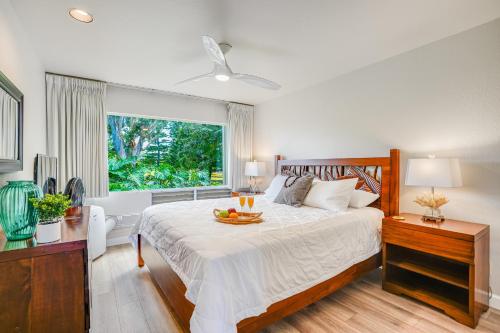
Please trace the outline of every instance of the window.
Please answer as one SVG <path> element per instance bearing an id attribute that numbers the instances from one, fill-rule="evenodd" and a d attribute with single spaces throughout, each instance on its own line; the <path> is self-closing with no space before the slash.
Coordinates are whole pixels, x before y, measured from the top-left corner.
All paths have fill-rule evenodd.
<path id="1" fill-rule="evenodd" d="M 109 187 L 110 191 L 119 191 L 176 188 L 221 185 L 225 184 L 223 171 L 224 159 L 223 139 L 225 126 L 158 119 L 112 115 L 108 115 L 108 153 Z"/>

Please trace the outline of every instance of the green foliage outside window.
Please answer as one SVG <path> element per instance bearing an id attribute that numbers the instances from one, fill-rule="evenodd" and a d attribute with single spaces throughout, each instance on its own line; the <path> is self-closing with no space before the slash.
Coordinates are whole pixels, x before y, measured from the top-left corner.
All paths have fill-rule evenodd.
<path id="1" fill-rule="evenodd" d="M 224 184 L 223 173 L 223 126 L 156 119 L 108 115 L 108 153 L 109 187 L 110 191 L 120 191 L 207 186 Z"/>

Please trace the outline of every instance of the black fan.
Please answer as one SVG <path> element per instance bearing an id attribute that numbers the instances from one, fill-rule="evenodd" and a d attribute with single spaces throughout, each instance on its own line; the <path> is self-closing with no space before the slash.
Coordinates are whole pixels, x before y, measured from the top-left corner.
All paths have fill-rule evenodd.
<path id="1" fill-rule="evenodd" d="M 67 184 L 65 188 L 64 194 L 68 196 L 71 201 L 71 207 L 79 207 L 83 206 L 83 204 L 85 193 L 85 189 L 83 183 L 81 179 L 77 177 L 73 177 L 75 178 L 70 179 Z"/>
<path id="2" fill-rule="evenodd" d="M 48 177 L 43 186 L 43 193 L 46 194 L 51 194 L 53 195 L 57 193 L 56 180 L 56 179 L 52 177 Z"/>

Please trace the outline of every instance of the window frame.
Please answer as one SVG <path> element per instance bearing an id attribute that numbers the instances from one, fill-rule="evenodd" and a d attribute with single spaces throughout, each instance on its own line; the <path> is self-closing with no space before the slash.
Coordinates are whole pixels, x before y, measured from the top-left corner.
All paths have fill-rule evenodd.
<path id="1" fill-rule="evenodd" d="M 137 189 L 126 191 L 114 191 L 108 190 L 111 192 L 121 192 L 148 191 L 152 192 L 173 191 L 187 189 L 193 190 L 198 189 L 211 189 L 230 188 L 228 173 L 228 166 L 229 157 L 228 159 L 229 150 L 227 137 L 228 133 L 227 126 L 228 126 L 227 122 L 202 121 L 169 117 L 152 115 L 134 114 L 114 112 L 106 112 L 106 146 L 109 139 L 108 134 L 108 116 L 117 116 L 141 118 L 148 119 L 170 121 L 183 122 L 204 125 L 216 125 L 222 127 L 222 148 L 223 160 L 222 164 L 223 184 L 219 185 L 214 185 L 191 187 L 162 188 L 160 189 Z M 109 190 L 109 183 L 108 188 Z"/>

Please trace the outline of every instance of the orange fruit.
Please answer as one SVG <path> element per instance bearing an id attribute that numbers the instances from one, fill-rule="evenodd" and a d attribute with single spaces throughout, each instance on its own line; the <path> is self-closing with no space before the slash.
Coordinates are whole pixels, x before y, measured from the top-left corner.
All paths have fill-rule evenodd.
<path id="1" fill-rule="evenodd" d="M 240 216 L 236 213 L 234 212 L 229 214 L 229 218 L 237 218 Z"/>

